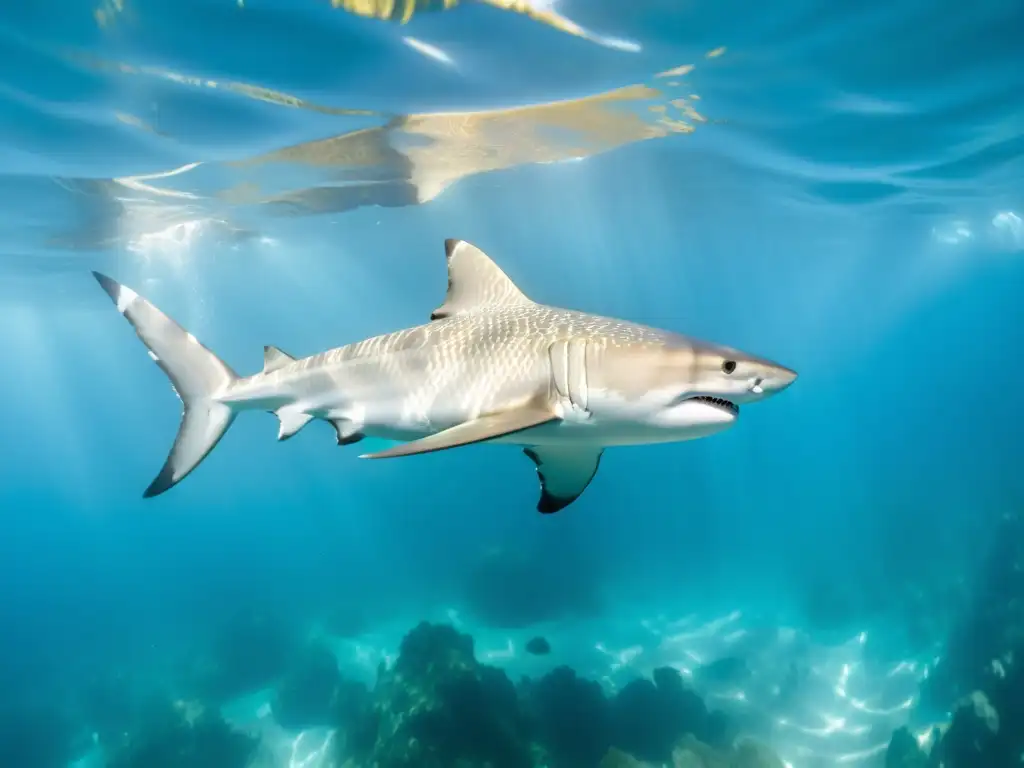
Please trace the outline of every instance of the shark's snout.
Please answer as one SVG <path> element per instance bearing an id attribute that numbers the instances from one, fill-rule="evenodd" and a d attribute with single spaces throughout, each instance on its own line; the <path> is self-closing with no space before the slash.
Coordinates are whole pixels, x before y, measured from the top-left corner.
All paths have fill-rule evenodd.
<path id="1" fill-rule="evenodd" d="M 755 377 L 750 385 L 750 392 L 756 396 L 767 396 L 778 393 L 790 386 L 798 376 L 797 372 L 783 366 L 775 366 Z"/>

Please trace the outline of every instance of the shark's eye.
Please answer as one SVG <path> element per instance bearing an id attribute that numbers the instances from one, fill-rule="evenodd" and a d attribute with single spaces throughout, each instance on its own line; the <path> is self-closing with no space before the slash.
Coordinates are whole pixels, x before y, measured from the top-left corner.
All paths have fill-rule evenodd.
<path id="1" fill-rule="evenodd" d="M 732 360 L 727 360 L 722 363 L 722 369 L 724 373 L 728 374 L 732 374 L 735 370 L 737 366 L 736 362 Z"/>

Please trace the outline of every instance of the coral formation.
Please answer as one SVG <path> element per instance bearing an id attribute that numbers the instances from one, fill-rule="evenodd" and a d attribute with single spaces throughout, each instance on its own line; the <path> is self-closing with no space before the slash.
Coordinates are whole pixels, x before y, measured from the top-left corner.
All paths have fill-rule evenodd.
<path id="1" fill-rule="evenodd" d="M 540 676 L 512 681 L 503 670 L 477 661 L 473 638 L 449 625 L 421 622 L 405 635 L 393 664 L 380 664 L 373 689 L 344 678 L 332 648 L 321 640 L 300 644 L 286 625 L 254 611 L 234 615 L 204 655 L 198 676 L 173 682 L 179 701 L 168 695 L 142 696 L 140 682 L 120 673 L 91 679 L 76 699 L 82 722 L 78 726 L 42 712 L 19 721 L 20 739 L 0 739 L 0 762 L 56 768 L 83 751 L 76 734 L 87 732 L 107 756 L 106 768 L 256 768 L 273 750 L 274 739 L 318 730 L 330 735 L 317 748 L 321 765 L 376 768 L 781 768 L 785 765 L 769 747 L 740 732 L 768 733 L 771 727 L 738 713 L 712 712 L 674 667 L 662 666 L 608 694 L 599 682 L 583 678 L 564 664 Z M 1008 516 L 976 587 L 974 603 L 951 633 L 946 656 L 926 684 L 928 698 L 954 713 L 949 728 L 935 730 L 927 747 L 906 727 L 893 732 L 884 760 L 886 768 L 974 768 L 1017 764 L 1024 742 L 1024 522 Z M 273 685 L 269 718 L 257 724 L 263 739 L 232 728 L 217 709 L 226 698 Z M 693 673 L 698 684 L 745 686 L 757 678 L 744 655 L 736 653 L 699 667 Z M 55 738 L 39 739 L 39 727 L 54 729 Z"/>
<path id="2" fill-rule="evenodd" d="M 568 768 L 596 765 L 612 745 L 611 732 L 612 715 L 610 706 L 598 682 L 581 679 L 570 667 L 561 666 L 536 681 L 526 679 L 520 685 L 523 707 L 529 719 L 533 737 L 540 744 L 552 768 Z"/>
<path id="3" fill-rule="evenodd" d="M 728 748 L 717 749 L 699 741 L 690 734 L 681 740 L 672 753 L 671 764 L 674 768 L 784 768 L 784 764 L 765 744 L 748 737 L 741 738 Z"/>
<path id="4" fill-rule="evenodd" d="M 445 768 L 449 766 L 508 768 L 528 768 L 532 766 L 523 720 L 519 713 L 515 689 L 503 672 L 476 662 L 472 638 L 446 625 L 435 625 L 423 622 L 406 635 L 402 642 L 398 660 L 391 669 L 381 667 L 366 721 L 355 738 L 350 734 L 348 747 L 357 764 L 390 768 Z"/>
<path id="5" fill-rule="evenodd" d="M 920 747 L 917 740 L 906 727 L 902 727 L 893 733 L 885 757 L 885 768 L 929 768 L 929 757 Z"/>
<path id="6" fill-rule="evenodd" d="M 685 734 L 693 734 L 705 739 L 707 732 L 708 712 L 701 698 L 683 685 L 682 678 L 677 670 L 665 667 L 654 670 L 653 680 L 641 679 L 632 681 L 616 694 L 611 703 L 615 744 L 624 751 L 642 760 L 653 762 L 666 762 L 670 760 L 674 744 Z"/>
<path id="7" fill-rule="evenodd" d="M 399 658 L 391 669 L 381 667 L 369 708 L 341 742 L 339 759 L 380 768 L 430 767 L 491 768 L 585 768 L 672 763 L 691 768 L 781 768 L 781 762 L 764 746 L 746 739 L 717 748 L 705 742 L 724 732 L 717 717 L 710 716 L 700 697 L 685 686 L 679 673 L 670 667 L 656 669 L 651 680 L 635 680 L 609 699 L 598 683 L 581 679 L 565 665 L 536 680 L 524 679 L 516 688 L 502 670 L 479 663 L 475 658 L 472 638 L 447 625 L 423 623 L 412 630 L 402 642 Z"/>
<path id="8" fill-rule="evenodd" d="M 950 634 L 945 655 L 924 685 L 922 693 L 926 706 L 935 709 L 952 708 L 953 718 L 945 734 L 936 734 L 930 754 L 917 745 L 908 733 L 898 731 L 893 735 L 887 754 L 887 767 L 940 766 L 944 768 L 976 768 L 980 766 L 1006 766 L 1018 764 L 1024 749 L 1024 643 L 1024 521 L 1018 513 L 1005 515 L 995 533 L 995 540 L 976 585 L 974 599 L 963 617 Z"/>
<path id="9" fill-rule="evenodd" d="M 598 768 L 653 768 L 657 766 L 666 765 L 672 768 L 784 768 L 782 761 L 764 745 L 752 739 L 742 739 L 728 749 L 716 749 L 700 741 L 691 735 L 687 735 L 676 744 L 669 760 L 655 763 L 643 762 L 628 753 L 616 748 L 610 749 L 600 763 Z"/>
<path id="10" fill-rule="evenodd" d="M 275 718 L 279 724 L 286 728 L 301 728 L 332 723 L 336 700 L 343 683 L 335 655 L 328 648 L 316 642 L 303 648 L 278 686 L 272 708 Z"/>
<path id="11" fill-rule="evenodd" d="M 148 707 L 135 730 L 124 735 L 120 744 L 108 749 L 107 768 L 228 768 L 247 768 L 256 753 L 259 743 L 257 739 L 231 729 L 218 714 L 195 702 L 176 702 L 156 701 Z"/>
<path id="12" fill-rule="evenodd" d="M 477 660 L 473 638 L 449 625 L 421 622 L 403 637 L 397 658 L 379 666 L 373 688 L 346 678 L 341 670 L 372 657 L 362 641 L 338 644 L 352 652 L 340 662 L 317 626 L 310 642 L 273 612 L 245 610 L 234 613 L 180 672 L 173 659 L 139 674 L 121 658 L 102 669 L 86 665 L 68 689 L 40 689 L 16 702 L 8 691 L 0 709 L 0 765 L 63 768 L 76 759 L 108 768 L 275 768 L 289 763 L 344 768 L 783 768 L 779 757 L 749 734 L 787 739 L 782 730 L 790 709 L 800 715 L 801 700 L 790 692 L 817 684 L 807 669 L 816 662 L 796 638 L 787 642 L 785 655 L 760 654 L 763 644 L 775 649 L 775 634 L 735 633 L 726 656 L 694 650 L 686 678 L 675 667 L 663 666 L 621 685 L 631 660 L 600 682 L 581 676 L 569 666 L 545 665 L 552 647 L 545 637 L 524 631 L 519 638 L 522 668 L 551 670 L 514 681 L 503 670 Z M 1024 739 L 1024 516 L 1006 515 L 948 637 L 945 652 L 922 684 L 922 704 L 912 714 L 898 706 L 868 734 L 871 739 L 903 722 L 950 721 L 926 735 L 906 727 L 894 731 L 884 756 L 885 768 L 995 768 L 1020 764 Z M 582 610 L 589 600 L 585 588 L 570 585 L 542 605 L 528 605 L 539 580 L 517 574 L 534 568 L 532 559 L 500 553 L 490 557 L 480 595 L 497 623 L 519 623 Z M 365 618 L 348 604 L 340 613 L 343 631 L 359 632 Z M 681 659 L 679 646 L 643 659 Z M 710 711 L 696 689 L 730 711 Z M 575 645 L 570 634 L 559 641 L 559 654 Z M 800 744 L 779 743 L 797 755 Z M 864 694 L 851 686 L 849 700 Z M 902 686 L 894 703 L 907 700 Z"/>

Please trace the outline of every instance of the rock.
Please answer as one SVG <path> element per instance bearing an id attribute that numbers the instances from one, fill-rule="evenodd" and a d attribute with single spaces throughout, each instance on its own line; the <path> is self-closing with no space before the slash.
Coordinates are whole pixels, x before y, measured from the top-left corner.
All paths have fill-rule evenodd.
<path id="1" fill-rule="evenodd" d="M 574 768 L 597 765 L 611 745 L 611 718 L 610 707 L 598 682 L 580 679 L 571 668 L 562 665 L 536 681 L 526 680 L 519 686 L 524 709 L 529 719 L 529 729 L 533 738 L 544 750 L 549 768 Z"/>
<path id="2" fill-rule="evenodd" d="M 533 638 L 526 643 L 525 650 L 532 655 L 546 655 L 550 653 L 551 647 L 549 643 L 545 638 L 539 636 Z"/>
<path id="3" fill-rule="evenodd" d="M 729 758 L 725 753 L 717 750 L 701 741 L 691 734 L 687 734 L 675 746 L 672 753 L 672 768 L 730 768 Z"/>
<path id="4" fill-rule="evenodd" d="M 730 763 L 730 768 L 785 768 L 784 763 L 768 746 L 757 740 L 750 737 L 744 737 L 738 741 L 733 750 L 733 754 Z"/>
<path id="5" fill-rule="evenodd" d="M 347 756 L 359 765 L 371 765 L 380 768 L 532 768 L 530 747 L 514 686 L 502 671 L 476 662 L 472 638 L 448 626 L 423 622 L 405 636 L 394 668 L 380 667 L 370 710 L 351 731 Z"/>
<path id="6" fill-rule="evenodd" d="M 920 747 L 917 740 L 905 726 L 893 732 L 885 757 L 885 768 L 928 768 L 929 763 L 928 756 Z"/>
<path id="7" fill-rule="evenodd" d="M 709 745 L 719 749 L 728 750 L 734 742 L 737 736 L 737 723 L 722 710 L 713 710 L 708 714 L 703 741 Z"/>
<path id="8" fill-rule="evenodd" d="M 954 709 L 952 723 L 933 750 L 932 757 L 946 768 L 969 768 L 1017 764 L 1024 749 L 1024 666 L 1020 661 L 1024 656 L 1024 515 L 1009 512 L 1003 516 L 994 532 L 993 542 L 974 588 L 971 602 L 950 633 L 945 653 L 921 688 L 924 708 L 933 712 Z"/>
<path id="9" fill-rule="evenodd" d="M 707 768 L 705 761 L 696 753 L 690 749 L 682 748 L 677 748 L 674 752 L 672 758 L 672 768 Z"/>
<path id="10" fill-rule="evenodd" d="M 684 734 L 694 734 L 700 737 L 706 736 L 708 729 L 708 715 L 705 705 L 698 695 L 684 686 L 679 672 L 671 667 L 654 669 L 653 680 L 640 679 L 632 681 L 616 694 L 611 703 L 614 745 L 642 760 L 658 763 L 669 762 L 673 747 Z"/>
<path id="11" fill-rule="evenodd" d="M 274 717 L 283 728 L 300 729 L 314 726 L 331 724 L 334 720 L 335 699 L 342 682 L 335 655 L 330 649 L 318 642 L 305 647 L 298 655 L 283 680 L 279 683 L 272 706 Z"/>
<path id="12" fill-rule="evenodd" d="M 217 713 L 209 710 L 199 703 L 178 701 L 173 703 L 159 702 L 148 708 L 138 730 L 127 735 L 122 744 L 111 751 L 106 768 L 231 768 L 247 768 L 258 749 L 259 740 L 231 729 Z"/>
<path id="13" fill-rule="evenodd" d="M 601 761 L 598 768 L 649 768 L 648 766 L 627 753 L 615 748 L 610 748 Z"/>
<path id="14" fill-rule="evenodd" d="M 946 652 L 923 686 L 922 695 L 928 707 L 944 712 L 959 698 L 974 690 L 988 690 L 989 684 L 1004 674 L 1008 654 L 1024 643 L 1024 515 L 1009 513 L 1002 517 L 993 534 L 992 544 L 976 583 L 969 606 L 954 627 L 948 639 Z"/>
<path id="15" fill-rule="evenodd" d="M 999 715 L 992 707 L 984 693 L 976 691 L 959 702 L 952 721 L 938 748 L 943 764 L 948 768 L 975 768 L 979 766 L 1010 765 L 1004 761 L 1012 756 L 996 753 L 1001 751 L 995 741 L 999 731 Z"/>
<path id="16" fill-rule="evenodd" d="M 366 714 L 372 704 L 370 691 L 360 682 L 341 679 L 334 695 L 332 706 L 333 722 L 338 726 L 348 730 L 351 725 L 355 723 Z"/>

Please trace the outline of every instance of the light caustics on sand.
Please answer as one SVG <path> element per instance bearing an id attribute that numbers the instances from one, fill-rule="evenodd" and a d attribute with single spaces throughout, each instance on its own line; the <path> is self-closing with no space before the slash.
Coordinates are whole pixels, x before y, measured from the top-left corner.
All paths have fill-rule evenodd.
<path id="1" fill-rule="evenodd" d="M 747 721 L 771 723 L 771 734 L 763 734 L 789 766 L 815 765 L 823 761 L 835 765 L 872 766 L 886 748 L 892 730 L 908 722 L 925 667 L 913 660 L 900 660 L 886 667 L 869 662 L 864 655 L 869 637 L 864 631 L 838 646 L 812 643 L 807 636 L 791 628 L 757 628 L 739 611 L 703 623 L 692 616 L 675 622 L 649 620 L 641 623 L 651 639 L 619 650 L 598 642 L 596 649 L 607 659 L 605 685 L 626 679 L 626 673 L 649 674 L 657 666 L 672 666 L 696 688 L 711 708 L 720 708 Z M 722 675 L 708 673 L 718 661 L 742 660 L 742 664 L 726 664 Z M 919 730 L 918 739 L 924 739 L 932 726 Z"/>
<path id="2" fill-rule="evenodd" d="M 168 171 L 103 180 L 60 180 L 77 193 L 86 221 L 76 230 L 58 238 L 62 247 L 92 248 L 121 243 L 136 251 L 152 251 L 156 243 L 182 242 L 194 237 L 187 222 L 200 222 L 200 229 L 233 240 L 259 236 L 231 222 L 235 208 L 258 207 L 263 215 L 297 216 L 344 212 L 365 206 L 402 207 L 431 202 L 461 179 L 527 165 L 575 162 L 635 143 L 693 132 L 706 119 L 694 106 L 700 98 L 685 86 L 685 77 L 695 68 L 689 64 L 658 72 L 647 81 L 577 98 L 486 110 L 433 112 L 393 115 L 366 110 L 329 107 L 258 86 L 183 75 L 153 67 L 141 67 L 76 56 L 77 64 L 127 76 L 161 78 L 187 87 L 222 90 L 281 107 L 313 111 L 371 125 L 235 161 L 188 164 Z M 152 132 L 143 122 L 124 115 L 122 123 Z M 723 51 L 717 48 L 706 55 L 713 59 Z"/>

